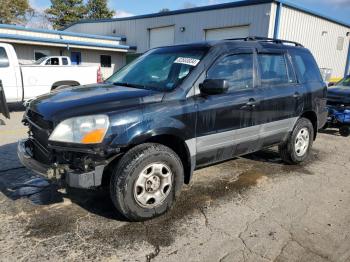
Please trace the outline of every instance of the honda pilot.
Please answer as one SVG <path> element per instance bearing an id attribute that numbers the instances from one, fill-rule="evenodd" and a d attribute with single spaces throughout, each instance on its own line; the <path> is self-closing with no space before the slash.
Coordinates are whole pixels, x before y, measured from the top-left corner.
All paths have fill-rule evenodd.
<path id="1" fill-rule="evenodd" d="M 190 183 L 194 170 L 273 146 L 278 146 L 282 160 L 289 164 L 298 164 L 306 160 L 309 155 L 319 128 L 324 126 L 327 118 L 326 99 L 327 88 L 312 54 L 298 43 L 272 39 L 251 37 L 244 39 L 235 39 L 164 47 L 152 49 L 117 72 L 103 83 L 65 89 L 41 96 L 29 103 L 22 122 L 29 127 L 29 137 L 18 144 L 18 156 L 24 166 L 53 180 L 60 181 L 67 187 L 91 189 L 99 187 L 107 188 L 117 211 L 132 221 L 142 221 L 164 214 L 174 203 L 183 185 Z"/>

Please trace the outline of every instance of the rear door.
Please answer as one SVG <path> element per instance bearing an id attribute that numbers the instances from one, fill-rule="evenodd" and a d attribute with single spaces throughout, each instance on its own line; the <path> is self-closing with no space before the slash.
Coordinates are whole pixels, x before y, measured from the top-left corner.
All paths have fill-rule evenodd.
<path id="1" fill-rule="evenodd" d="M 264 50 L 263 52 L 259 52 L 257 56 L 258 62 L 258 70 L 260 78 L 259 92 L 263 98 L 256 111 L 255 120 L 260 126 L 260 146 L 263 147 L 271 145 L 280 142 L 287 133 L 292 130 L 298 118 L 299 112 L 302 108 L 301 90 L 302 86 L 297 83 L 295 73 L 292 67 L 289 55 L 285 50 Z"/>
<path id="2" fill-rule="evenodd" d="M 247 105 L 257 100 L 255 85 L 255 74 L 254 49 L 246 49 L 222 56 L 211 66 L 207 72 L 206 79 L 224 79 L 228 81 L 230 86 L 228 91 L 222 94 L 205 96 L 206 95 L 197 96 L 197 106 L 198 110 L 197 121 L 196 135 L 197 159 L 197 166 L 201 166 L 231 158 L 238 154 L 243 154 L 253 149 L 255 144 L 258 140 L 258 128 L 253 120 L 251 106 Z"/>

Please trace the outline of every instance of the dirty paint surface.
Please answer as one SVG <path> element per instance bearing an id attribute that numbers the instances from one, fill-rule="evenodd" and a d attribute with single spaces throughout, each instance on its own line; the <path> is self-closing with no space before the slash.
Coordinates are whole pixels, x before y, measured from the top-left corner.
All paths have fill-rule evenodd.
<path id="1" fill-rule="evenodd" d="M 184 187 L 175 207 L 164 216 L 142 223 L 130 223 L 123 220 L 114 209 L 107 193 L 100 191 L 70 190 L 60 190 L 54 185 L 21 167 L 15 155 L 16 140 L 26 135 L 19 132 L 7 132 L 17 127 L 15 123 L 20 117 L 20 113 L 15 113 L 12 121 L 0 129 L 0 245 L 1 261 L 139 261 L 350 261 L 350 188 L 350 140 L 342 138 L 335 132 L 320 134 L 309 161 L 301 166 L 288 166 L 283 164 L 274 148 L 236 159 L 196 171 L 190 185 Z"/>

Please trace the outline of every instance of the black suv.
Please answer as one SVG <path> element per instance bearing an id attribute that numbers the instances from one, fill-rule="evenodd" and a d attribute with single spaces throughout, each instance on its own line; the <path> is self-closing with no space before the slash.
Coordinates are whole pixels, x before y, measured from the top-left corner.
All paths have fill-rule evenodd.
<path id="1" fill-rule="evenodd" d="M 172 46 L 153 49 L 117 72 L 104 83 L 66 89 L 42 96 L 34 100 L 28 106 L 22 123 L 29 126 L 29 138 L 18 143 L 18 154 L 21 162 L 30 169 L 49 178 L 63 181 L 68 187 L 87 188 L 108 186 L 111 198 L 117 210 L 130 220 L 137 221 L 148 219 L 165 213 L 173 204 L 183 184 L 190 182 L 193 170 L 278 144 L 283 161 L 290 164 L 299 164 L 307 158 L 319 127 L 324 125 L 327 117 L 326 102 L 326 88 L 316 63 L 310 52 L 299 44 L 275 39 L 246 38 Z"/>

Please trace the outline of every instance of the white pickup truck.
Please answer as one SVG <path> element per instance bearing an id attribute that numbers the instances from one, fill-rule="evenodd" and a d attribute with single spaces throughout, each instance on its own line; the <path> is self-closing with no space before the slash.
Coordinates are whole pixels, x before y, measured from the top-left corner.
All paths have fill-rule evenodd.
<path id="1" fill-rule="evenodd" d="M 4 92 L 6 97 L 7 103 L 20 102 L 48 93 L 58 87 L 63 86 L 75 86 L 96 83 L 98 79 L 98 66 L 79 66 L 63 65 L 59 66 L 55 65 L 20 65 L 15 51 L 12 45 L 3 43 L 0 43 L 0 80 L 2 80 Z"/>
<path id="2" fill-rule="evenodd" d="M 47 57 L 43 57 L 33 63 L 36 65 L 52 65 L 59 66 L 66 65 L 64 66 L 71 65 L 71 61 L 69 57 L 65 56 L 45 56 Z"/>

